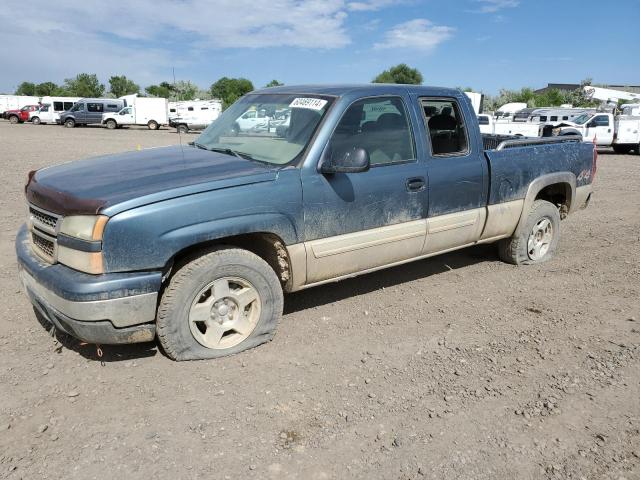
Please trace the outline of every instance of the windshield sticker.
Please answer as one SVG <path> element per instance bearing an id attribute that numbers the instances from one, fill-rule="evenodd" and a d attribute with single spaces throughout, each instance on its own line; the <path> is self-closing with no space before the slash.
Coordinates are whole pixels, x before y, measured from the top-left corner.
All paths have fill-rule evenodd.
<path id="1" fill-rule="evenodd" d="M 295 98 L 288 107 L 293 108 L 303 108 L 315 110 L 320 110 L 327 104 L 327 100 L 320 99 L 316 98 Z"/>

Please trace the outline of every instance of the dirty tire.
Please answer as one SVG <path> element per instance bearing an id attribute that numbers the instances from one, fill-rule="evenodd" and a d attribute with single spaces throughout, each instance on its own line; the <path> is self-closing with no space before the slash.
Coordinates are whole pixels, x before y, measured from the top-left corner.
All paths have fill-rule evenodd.
<path id="1" fill-rule="evenodd" d="M 271 340 L 274 334 L 283 309 L 283 294 L 279 279 L 274 271 L 263 259 L 248 251 L 231 247 L 217 247 L 199 255 L 188 258 L 172 276 L 162 296 L 157 315 L 157 333 L 158 339 L 167 356 L 177 361 L 186 360 L 209 359 L 235 354 Z M 248 336 L 239 343 L 228 348 L 207 348 L 195 339 L 190 326 L 190 312 L 199 293 L 211 283 L 228 277 L 232 277 L 244 280 L 251 284 L 259 295 L 260 307 L 256 325 Z"/>
<path id="2" fill-rule="evenodd" d="M 159 125 L 156 121 L 152 120 L 150 120 L 147 125 L 150 130 L 158 130 L 159 126 Z"/>
<path id="3" fill-rule="evenodd" d="M 542 263 L 548 261 L 554 256 L 560 237 L 560 215 L 557 207 L 545 200 L 535 200 L 529 212 L 524 226 L 521 233 L 510 238 L 502 240 L 498 243 L 499 255 L 503 261 L 516 265 L 526 265 Z M 532 258 L 528 250 L 530 237 L 536 227 L 544 219 L 549 220 L 552 230 L 552 235 L 551 240 L 545 253 L 539 258 Z"/>
<path id="4" fill-rule="evenodd" d="M 67 128 L 74 128 L 75 126 L 75 121 L 72 119 L 66 119 L 64 122 L 64 126 Z"/>
<path id="5" fill-rule="evenodd" d="M 106 121 L 106 126 L 107 128 L 112 130 L 117 128 L 117 124 L 115 120 L 110 119 Z"/>
<path id="6" fill-rule="evenodd" d="M 31 122 L 35 125 L 40 125 L 41 121 L 39 117 L 36 116 L 32 118 Z"/>
<path id="7" fill-rule="evenodd" d="M 188 129 L 187 125 L 181 124 L 177 126 L 177 130 L 179 134 L 185 134 L 189 132 L 189 127 Z"/>
<path id="8" fill-rule="evenodd" d="M 12 114 L 9 118 L 10 123 L 13 124 L 18 124 L 19 122 L 19 118 L 17 116 L 13 115 Z"/>

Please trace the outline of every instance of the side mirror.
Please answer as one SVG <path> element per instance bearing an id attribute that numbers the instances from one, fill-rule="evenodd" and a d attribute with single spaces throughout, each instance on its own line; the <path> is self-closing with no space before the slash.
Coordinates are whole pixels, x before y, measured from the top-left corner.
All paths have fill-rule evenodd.
<path id="1" fill-rule="evenodd" d="M 370 169 L 370 160 L 369 155 L 366 149 L 359 147 L 355 147 L 344 152 L 345 153 L 337 158 L 328 158 L 322 162 L 320 169 L 321 173 L 325 174 L 346 173 L 356 173 L 365 172 Z"/>

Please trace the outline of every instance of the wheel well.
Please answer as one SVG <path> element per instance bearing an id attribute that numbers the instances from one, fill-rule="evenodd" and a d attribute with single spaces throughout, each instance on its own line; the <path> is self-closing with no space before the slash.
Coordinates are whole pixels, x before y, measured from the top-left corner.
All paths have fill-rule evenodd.
<path id="1" fill-rule="evenodd" d="M 558 183 L 549 185 L 540 190 L 536 196 L 535 200 L 545 200 L 557 206 L 560 210 L 562 218 L 564 218 L 568 212 L 571 206 L 571 186 L 567 183 Z"/>
<path id="2" fill-rule="evenodd" d="M 180 267 L 195 256 L 217 245 L 222 245 L 240 248 L 250 251 L 260 257 L 267 262 L 276 273 L 286 291 L 292 280 L 290 260 L 285 244 L 280 237 L 272 233 L 260 232 L 226 237 L 190 246 L 182 250 L 175 255 L 168 264 Z"/>

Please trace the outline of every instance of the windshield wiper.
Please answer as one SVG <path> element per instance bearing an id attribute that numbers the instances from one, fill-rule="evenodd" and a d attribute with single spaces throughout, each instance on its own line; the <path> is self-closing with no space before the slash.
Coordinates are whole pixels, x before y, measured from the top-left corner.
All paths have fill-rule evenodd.
<path id="1" fill-rule="evenodd" d="M 239 158 L 251 160 L 256 160 L 253 156 L 247 153 L 235 150 L 228 148 L 221 148 L 213 147 L 207 149 L 214 152 L 222 153 L 235 156 Z M 207 147 L 202 147 L 205 148 Z"/>
<path id="2" fill-rule="evenodd" d="M 199 143 L 195 142 L 190 142 L 189 145 L 195 146 L 197 148 L 205 150 L 210 150 L 207 147 Z"/>

